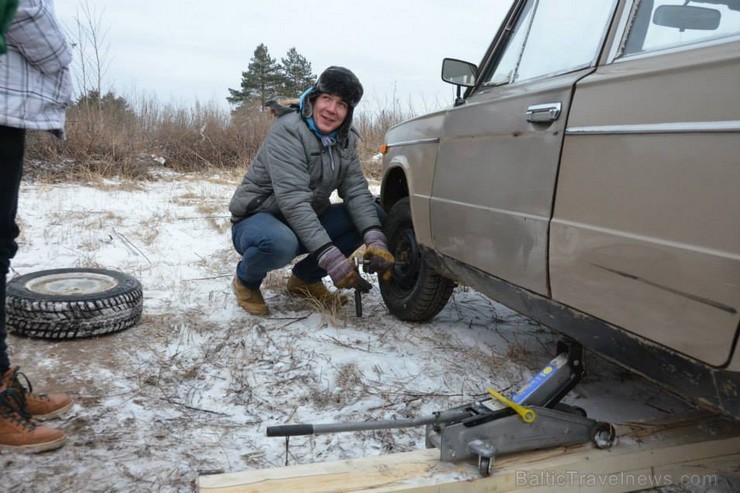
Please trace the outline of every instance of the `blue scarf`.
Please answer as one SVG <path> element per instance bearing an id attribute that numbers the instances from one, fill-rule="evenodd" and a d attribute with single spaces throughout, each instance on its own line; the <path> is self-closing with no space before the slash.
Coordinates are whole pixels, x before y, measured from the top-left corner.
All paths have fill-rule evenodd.
<path id="1" fill-rule="evenodd" d="M 324 148 L 328 151 L 330 159 L 332 171 L 335 169 L 335 162 L 332 148 L 336 143 L 336 138 L 338 134 L 337 130 L 332 131 L 329 135 L 324 134 L 318 129 L 312 115 L 305 120 L 309 128 L 320 140 Z M 302 114 L 304 103 L 307 97 L 313 90 L 313 88 L 309 88 L 299 97 L 299 110 Z"/>

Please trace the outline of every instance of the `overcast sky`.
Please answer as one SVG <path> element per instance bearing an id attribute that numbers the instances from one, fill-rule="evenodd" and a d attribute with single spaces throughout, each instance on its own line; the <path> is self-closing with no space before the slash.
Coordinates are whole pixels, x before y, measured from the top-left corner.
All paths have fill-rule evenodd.
<path id="1" fill-rule="evenodd" d="M 292 46 L 311 63 L 315 75 L 330 65 L 343 65 L 355 71 L 365 87 L 364 105 L 369 109 L 389 108 L 394 98 L 405 106 L 410 100 L 416 111 L 436 108 L 452 102 L 454 88 L 440 80 L 441 61 L 444 56 L 464 59 L 478 64 L 510 4 L 510 0 L 368 0 L 361 2 L 333 0 L 314 0 L 310 2 L 293 0 L 55 0 L 57 15 L 74 38 L 76 18 L 84 19 L 81 8 L 87 1 L 94 14 L 102 18 L 101 29 L 108 47 L 106 58 L 108 65 L 103 87 L 125 96 L 154 96 L 161 102 L 216 101 L 224 106 L 229 87 L 237 88 L 257 46 L 264 42 L 272 57 L 279 61 Z"/>

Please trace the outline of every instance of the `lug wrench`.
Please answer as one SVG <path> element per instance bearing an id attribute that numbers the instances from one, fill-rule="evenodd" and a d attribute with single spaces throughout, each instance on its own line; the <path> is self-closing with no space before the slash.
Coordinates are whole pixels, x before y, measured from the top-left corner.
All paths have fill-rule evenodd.
<path id="1" fill-rule="evenodd" d="M 358 257 L 353 257 L 352 259 L 355 270 L 360 276 L 360 266 L 362 266 L 362 273 L 372 273 L 369 269 L 370 260 Z M 362 293 L 359 289 L 355 289 L 354 297 L 355 301 L 355 311 L 357 317 L 362 317 Z M 394 263 L 394 267 L 395 266 L 405 265 L 405 262 L 398 261 Z"/>

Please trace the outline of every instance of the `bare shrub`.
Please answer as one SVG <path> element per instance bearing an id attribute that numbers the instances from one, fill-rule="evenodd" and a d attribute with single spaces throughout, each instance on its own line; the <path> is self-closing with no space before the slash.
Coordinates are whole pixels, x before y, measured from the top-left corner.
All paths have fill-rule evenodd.
<path id="1" fill-rule="evenodd" d="M 166 165 L 180 171 L 194 171 L 218 167 L 223 168 L 246 167 L 264 138 L 272 122 L 272 117 L 269 113 L 257 111 L 237 112 L 232 115 L 214 103 L 202 104 L 197 102 L 191 107 L 162 106 L 153 101 L 146 101 L 140 114 L 141 123 L 148 137 L 147 150 L 165 159 Z"/>
<path id="2" fill-rule="evenodd" d="M 364 111 L 355 115 L 353 123 L 362 137 L 358 146 L 358 151 L 363 167 L 363 172 L 368 178 L 379 179 L 381 172 L 380 160 L 376 158 L 384 141 L 384 136 L 388 129 L 401 122 L 414 116 L 413 108 L 405 112 L 397 103 L 386 107 L 378 107 L 374 110 Z"/>
<path id="3" fill-rule="evenodd" d="M 33 167 L 32 176 L 40 178 L 88 181 L 96 177 L 117 177 L 133 179 L 148 179 L 151 166 L 161 164 L 176 171 L 222 173 L 234 178 L 234 169 L 239 176 L 248 167 L 274 120 L 273 114 L 258 107 L 245 105 L 231 112 L 216 103 L 163 104 L 154 97 L 142 96 L 131 100 L 109 93 L 102 95 L 93 90 L 78 99 L 67 111 L 66 141 L 57 140 L 47 133 L 33 132 L 28 133 L 28 159 L 42 163 Z M 392 126 L 414 115 L 413 110 L 405 111 L 395 104 L 389 107 L 355 113 L 354 123 L 361 135 L 358 150 L 366 177 L 378 179 L 380 174 L 380 162 L 377 157 L 385 132 Z"/>

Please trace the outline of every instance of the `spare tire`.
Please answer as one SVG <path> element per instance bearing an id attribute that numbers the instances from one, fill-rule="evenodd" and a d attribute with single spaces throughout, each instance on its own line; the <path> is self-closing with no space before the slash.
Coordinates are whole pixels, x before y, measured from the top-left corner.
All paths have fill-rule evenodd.
<path id="1" fill-rule="evenodd" d="M 143 295 L 141 283 L 133 277 L 117 271 L 87 268 L 67 268 L 34 272 L 14 278 L 7 284 L 6 303 L 8 332 L 16 335 L 55 340 L 93 337 L 123 330 L 136 324 L 141 316 L 143 308 Z"/>

